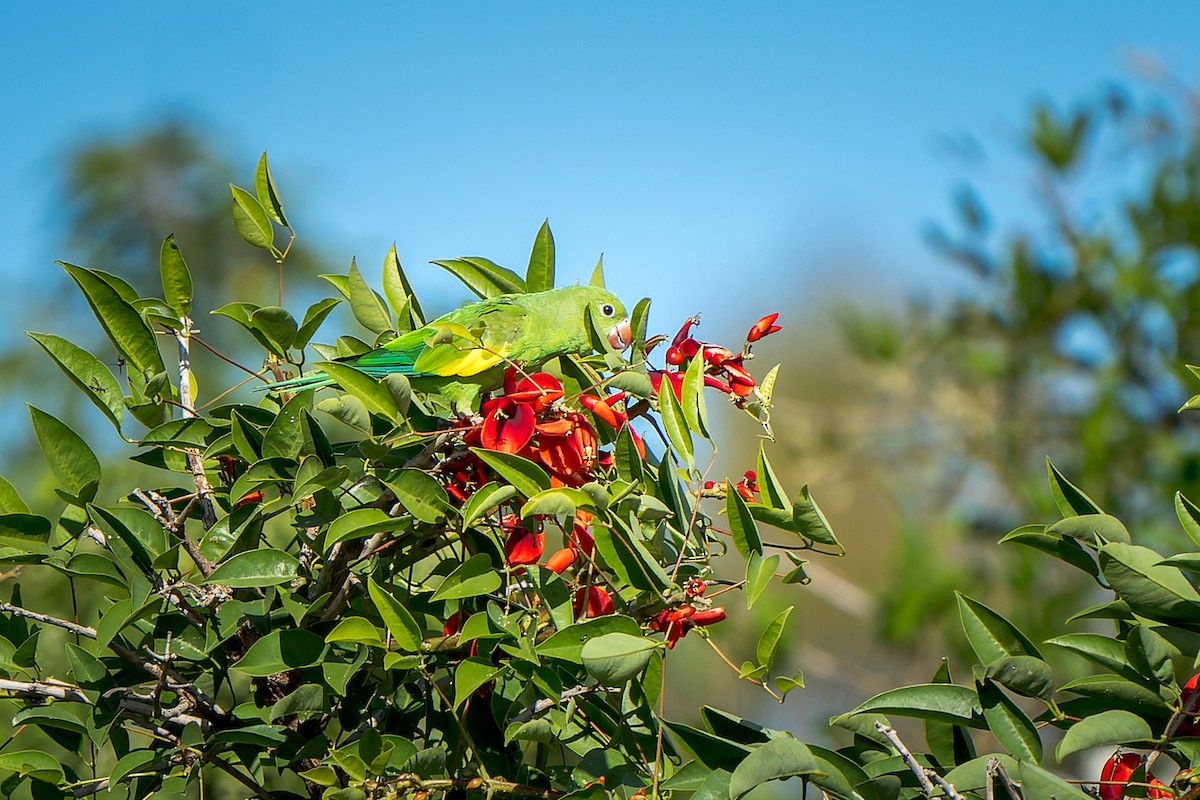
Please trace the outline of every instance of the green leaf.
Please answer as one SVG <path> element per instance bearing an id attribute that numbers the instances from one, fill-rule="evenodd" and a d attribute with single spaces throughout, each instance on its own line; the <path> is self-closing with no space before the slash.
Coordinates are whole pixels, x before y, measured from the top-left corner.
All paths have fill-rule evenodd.
<path id="1" fill-rule="evenodd" d="M 754 749 L 734 770 L 729 785 L 729 798 L 737 800 L 759 785 L 769 781 L 814 774 L 820 772 L 817 760 L 806 746 L 790 736 L 784 736 L 772 740 Z"/>
<path id="2" fill-rule="evenodd" d="M 706 364 L 703 358 L 693 358 L 686 371 L 681 392 L 680 408 L 689 428 L 706 439 L 712 438 L 708 428 L 706 408 L 704 394 L 704 371 Z"/>
<path id="3" fill-rule="evenodd" d="M 287 350 L 293 345 L 298 334 L 298 324 L 292 315 L 284 308 L 277 306 L 265 306 L 256 309 L 249 315 L 249 324 L 275 346 L 270 348 L 275 354 L 282 358 L 286 358 Z"/>
<path id="4" fill-rule="evenodd" d="M 0 770 L 12 771 L 23 777 L 29 777 L 56 786 L 64 780 L 63 767 L 59 760 L 49 753 L 38 750 L 19 750 L 0 753 Z"/>
<path id="5" fill-rule="evenodd" d="M 261 548 L 236 554 L 220 565 L 208 576 L 204 583 L 224 585 L 233 588 L 258 588 L 277 585 L 289 582 L 299 576 L 299 562 L 294 556 L 279 550 Z"/>
<path id="6" fill-rule="evenodd" d="M 760 441 L 756 464 L 757 472 L 757 480 L 760 487 L 764 504 L 771 508 L 787 510 L 791 515 L 792 505 L 787 496 L 786 491 L 778 479 L 770 463 L 766 457 L 764 443 Z"/>
<path id="7" fill-rule="evenodd" d="M 1001 543 L 1014 542 L 1046 553 L 1095 577 L 1099 576 L 1098 565 L 1086 549 L 1076 540 L 1046 533 L 1044 525 L 1026 525 L 1012 531 L 1001 539 Z"/>
<path id="8" fill-rule="evenodd" d="M 255 192 L 257 200 L 269 217 L 282 226 L 289 227 L 282 206 L 269 166 L 265 149 L 258 162 L 255 175 Z"/>
<path id="9" fill-rule="evenodd" d="M 366 618 L 358 616 L 346 616 L 325 636 L 325 643 L 346 642 L 376 647 L 385 650 L 385 645 L 376 627 Z"/>
<path id="10" fill-rule="evenodd" d="M 1129 543 L 1131 539 L 1128 531 L 1123 523 L 1117 518 L 1103 514 L 1088 514 L 1084 515 L 1069 516 L 1047 528 L 1046 533 L 1053 535 L 1059 535 L 1080 540 L 1090 544 L 1096 541 L 1097 535 L 1105 542 L 1120 542 Z"/>
<path id="11" fill-rule="evenodd" d="M 297 393 L 281 408 L 264 435 L 261 446 L 262 457 L 266 459 L 274 458 L 295 459 L 299 457 L 304 444 L 304 411 L 312 406 L 313 390 L 306 390 Z"/>
<path id="12" fill-rule="evenodd" d="M 892 714 L 923 719 L 934 719 L 977 728 L 984 727 L 981 717 L 982 711 L 978 696 L 973 689 L 953 684 L 919 684 L 892 689 L 876 695 L 853 710 L 851 714 L 873 713 Z"/>
<path id="13" fill-rule="evenodd" d="M 328 711 L 330 703 L 326 696 L 324 687 L 319 684 L 310 683 L 299 686 L 294 691 L 277 701 L 272 707 L 267 718 L 272 721 L 278 720 L 284 717 L 295 717 L 301 720 L 311 719 L 320 716 Z"/>
<path id="14" fill-rule="evenodd" d="M 94 271 L 62 262 L 58 262 L 77 283 L 105 332 L 114 345 L 142 375 L 153 375 L 166 371 L 159 351 L 155 335 L 136 309 L 127 301 L 107 282 Z"/>
<path id="15" fill-rule="evenodd" d="M 555 487 L 539 492 L 532 497 L 521 507 L 521 518 L 526 519 L 534 515 L 543 515 L 564 518 L 573 517 L 579 507 L 592 508 L 596 507 L 591 498 L 583 491 L 570 487 Z"/>
<path id="16" fill-rule="evenodd" d="M 0 546 L 14 548 L 25 553 L 45 553 L 49 551 L 48 543 L 52 528 L 50 520 L 36 515 L 18 513 L 0 514 Z"/>
<path id="17" fill-rule="evenodd" d="M 825 516 L 811 495 L 808 485 L 803 485 L 793 504 L 793 518 L 794 530 L 803 537 L 815 542 L 836 547 L 841 551 L 842 547 Z"/>
<path id="18" fill-rule="evenodd" d="M 738 551 L 744 558 L 749 559 L 752 554 L 762 555 L 763 548 L 756 524 L 744 500 L 733 487 L 733 483 L 727 480 L 727 484 L 730 488 L 727 494 L 726 510 L 730 529 L 733 541 Z"/>
<path id="19" fill-rule="evenodd" d="M 348 281 L 349 299 L 352 312 L 358 322 L 373 333 L 378 334 L 394 330 L 388 308 L 384 301 L 366 282 L 353 259 L 349 269 Z"/>
<path id="20" fill-rule="evenodd" d="M 518 491 L 512 486 L 492 481 L 477 489 L 464 504 L 461 510 L 464 530 L 470 527 L 504 503 L 514 498 Z"/>
<path id="21" fill-rule="evenodd" d="M 1036 727 L 1026 714 L 993 682 L 985 679 L 982 683 L 977 685 L 977 692 L 988 728 L 1006 750 L 1019 759 L 1039 762 L 1042 755 L 1042 744 Z"/>
<path id="22" fill-rule="evenodd" d="M 1088 633 L 1076 633 L 1059 636 L 1046 641 L 1046 644 L 1064 648 L 1125 677 L 1134 680 L 1141 680 L 1126 658 L 1125 649 L 1121 642 L 1103 635 Z"/>
<path id="23" fill-rule="evenodd" d="M 672 585 L 671 577 L 647 549 L 637 535 L 632 535 L 628 528 L 614 520 L 613 526 L 594 524 L 592 530 L 596 546 L 608 567 L 622 580 L 641 590 L 659 593 Z"/>
<path id="24" fill-rule="evenodd" d="M 794 609 L 794 606 L 789 606 L 777 615 L 767 626 L 759 638 L 756 649 L 756 655 L 758 663 L 770 667 L 777 647 L 782 637 L 783 630 L 790 615 Z"/>
<path id="25" fill-rule="evenodd" d="M 1134 612 L 1154 619 L 1188 621 L 1195 620 L 1200 611 L 1200 596 L 1179 569 L 1161 564 L 1161 556 L 1151 549 L 1135 545 L 1114 542 L 1102 546 L 1099 550 L 1100 569 L 1106 581 L 1121 599 L 1125 600 Z"/>
<path id="26" fill-rule="evenodd" d="M 118 760 L 109 771 L 109 785 L 115 786 L 121 783 L 132 774 L 140 771 L 147 766 L 159 760 L 160 756 L 155 750 L 147 749 L 138 749 L 127 753 Z"/>
<path id="27" fill-rule="evenodd" d="M 985 677 L 996 682 L 1021 695 L 1041 699 L 1049 704 L 1054 692 L 1054 674 L 1049 664 L 1040 658 L 1026 655 L 1017 655 L 999 658 L 989 663 L 985 671 Z"/>
<path id="28" fill-rule="evenodd" d="M 1177 516 L 1184 530 L 1196 545 L 1200 547 L 1200 507 L 1184 496 L 1180 492 L 1176 492 L 1174 501 Z"/>
<path id="29" fill-rule="evenodd" d="M 319 362 L 315 367 L 331 376 L 341 388 L 359 400 L 369 412 L 381 415 L 395 423 L 399 423 L 403 418 L 396 404 L 395 398 L 389 388 L 367 374 L 344 363 L 330 362 Z"/>
<path id="30" fill-rule="evenodd" d="M 416 296 L 400 262 L 394 241 L 385 258 L 383 269 L 383 286 L 385 295 L 397 314 L 406 317 L 400 320 L 398 330 L 405 331 L 421 327 L 424 323 L 424 317 Z"/>
<path id="31" fill-rule="evenodd" d="M 88 503 L 87 507 L 88 515 L 107 537 L 116 538 L 125 543 L 138 566 L 147 573 L 153 572 L 153 561 L 167 549 L 166 533 L 152 516 L 138 509 L 117 507 L 110 511 Z"/>
<path id="32" fill-rule="evenodd" d="M 1092 800 L 1090 796 L 1079 788 L 1027 761 L 1019 761 L 1017 774 L 1022 788 L 1022 796 L 1039 800 Z"/>
<path id="33" fill-rule="evenodd" d="M 548 220 L 544 220 L 537 233 L 530 256 L 525 279 L 525 290 L 530 293 L 545 291 L 554 288 L 555 278 L 555 249 L 554 240 L 549 225 Z"/>
<path id="34" fill-rule="evenodd" d="M 994 611 L 956 591 L 961 622 L 972 648 L 984 666 L 1002 657 L 1023 655 L 1043 659 L 1035 645 L 1013 625 Z"/>
<path id="35" fill-rule="evenodd" d="M 372 601 L 379 612 L 393 640 L 402 651 L 413 653 L 420 652 L 423 636 L 421 627 L 408 609 L 392 594 L 372 579 L 368 577 L 368 592 Z"/>
<path id="36" fill-rule="evenodd" d="M 1100 746 L 1128 744 L 1130 745 L 1154 739 L 1154 735 L 1148 723 L 1139 716 L 1127 711 L 1114 709 L 1101 712 L 1087 716 L 1070 727 L 1056 749 L 1056 757 L 1060 760 L 1074 753 Z"/>
<path id="37" fill-rule="evenodd" d="M 186 317 L 190 314 L 193 291 L 192 279 L 186 263 L 176 243 L 173 234 L 164 239 L 160 252 L 160 275 L 166 303 L 178 317 Z"/>
<path id="38" fill-rule="evenodd" d="M 71 666 L 71 673 L 77 683 L 87 686 L 95 685 L 104 680 L 108 674 L 107 668 L 95 655 L 75 644 L 67 642 L 65 646 L 67 658 Z"/>
<path id="39" fill-rule="evenodd" d="M 688 426 L 669 380 L 664 378 L 660 386 L 658 397 L 660 414 L 667 437 L 675 453 L 682 456 L 689 471 L 695 470 L 694 446 Z"/>
<path id="40" fill-rule="evenodd" d="M 245 190 L 230 184 L 233 199 L 232 212 L 236 229 L 243 239 L 252 246 L 264 249 L 273 249 L 274 230 L 269 217 L 262 204 Z"/>
<path id="41" fill-rule="evenodd" d="M 455 671 L 454 677 L 455 691 L 454 707 L 458 709 L 478 689 L 504 671 L 505 667 L 493 665 L 489 659 L 472 657 L 463 660 Z"/>
<path id="42" fill-rule="evenodd" d="M 542 491 L 551 488 L 550 478 L 541 466 L 520 456 L 503 452 L 487 450 L 482 448 L 473 447 L 469 449 L 482 460 L 502 478 L 507 481 L 524 497 L 530 498 Z"/>
<path id="43" fill-rule="evenodd" d="M 101 478 L 100 466 L 97 458 L 81 437 L 58 419 L 28 404 L 33 427 L 40 447 L 51 469 L 62 486 L 73 495 L 80 497 L 85 501 L 90 501 Z M 82 496 L 91 493 L 87 498 Z"/>
<path id="44" fill-rule="evenodd" d="M 498 590 L 503 582 L 500 576 L 493 566 L 490 557 L 485 553 L 479 553 L 458 565 L 446 578 L 433 595 L 433 601 L 459 599 L 486 594 Z"/>
<path id="45" fill-rule="evenodd" d="M 1060 512 L 1064 518 L 1077 515 L 1104 514 L 1103 510 L 1089 497 L 1067 480 L 1047 458 L 1047 466 L 1050 489 L 1055 502 Z"/>
<path id="46" fill-rule="evenodd" d="M 29 514 L 30 510 L 15 488 L 7 479 L 0 477 L 0 514 L 11 514 L 16 513 L 25 514 Z"/>
<path id="47" fill-rule="evenodd" d="M 585 620 L 559 630 L 539 645 L 536 650 L 540 656 L 559 659 L 582 665 L 581 651 L 584 645 L 592 639 L 611 633 L 622 633 L 628 636 L 637 637 L 641 635 L 641 630 L 637 622 L 627 616 L 616 614 Z"/>
<path id="48" fill-rule="evenodd" d="M 253 677 L 265 677 L 292 669 L 308 667 L 319 662 L 325 649 L 325 644 L 319 636 L 306 630 L 292 629 L 272 630 L 253 643 L 240 660 L 233 664 L 232 668 Z"/>
<path id="49" fill-rule="evenodd" d="M 525 293 L 525 281 L 515 273 L 484 258 L 478 257 L 462 257 L 457 259 L 443 260 L 436 260 L 430 263 L 440 266 L 453 274 L 465 285 L 482 299 L 499 296 L 504 294 Z"/>
<path id="50" fill-rule="evenodd" d="M 751 551 L 747 559 L 746 576 L 746 592 L 747 608 L 751 609 L 754 603 L 768 587 L 780 562 L 780 555 L 775 555 L 765 558 L 758 552 Z M 766 662 L 760 661 L 764 665 Z"/>
<path id="51" fill-rule="evenodd" d="M 657 642 L 639 635 L 632 635 L 620 632 L 611 632 L 590 639 L 583 644 L 580 654 L 584 667 L 590 675 L 605 686 L 621 686 L 645 669 L 652 653 L 658 646 Z"/>
<path id="52" fill-rule="evenodd" d="M 448 496 L 442 485 L 428 473 L 414 468 L 404 468 L 393 473 L 383 482 L 395 494 L 398 501 L 413 517 L 422 522 L 434 524 L 445 518 L 450 508 Z"/>
<path id="53" fill-rule="evenodd" d="M 302 349 L 307 345 L 322 323 L 335 307 L 342 302 L 339 298 L 325 298 L 309 306 L 292 342 L 292 346 L 298 349 Z"/>
<path id="54" fill-rule="evenodd" d="M 30 332 L 29 336 L 36 341 L 59 367 L 96 407 L 100 409 L 119 431 L 123 419 L 125 407 L 121 386 L 109 367 L 90 353 L 62 338 L 49 334 Z"/>

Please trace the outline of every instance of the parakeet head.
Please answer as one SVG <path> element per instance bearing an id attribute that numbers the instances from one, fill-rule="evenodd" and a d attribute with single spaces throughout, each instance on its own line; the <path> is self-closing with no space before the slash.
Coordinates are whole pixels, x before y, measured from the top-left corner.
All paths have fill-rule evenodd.
<path id="1" fill-rule="evenodd" d="M 567 287 L 577 293 L 585 305 L 584 315 L 590 314 L 596 322 L 598 328 L 605 336 L 609 344 L 617 351 L 624 351 L 631 343 L 631 326 L 627 310 L 616 296 L 603 288 L 591 286 Z"/>

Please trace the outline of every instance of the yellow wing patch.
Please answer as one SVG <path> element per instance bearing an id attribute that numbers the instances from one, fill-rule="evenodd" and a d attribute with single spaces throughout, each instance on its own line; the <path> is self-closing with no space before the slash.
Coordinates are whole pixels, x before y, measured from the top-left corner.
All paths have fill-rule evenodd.
<path id="1" fill-rule="evenodd" d="M 426 348 L 416 360 L 414 370 L 417 374 L 436 375 L 443 377 L 470 377 L 485 371 L 505 361 L 509 348 L 508 343 L 503 343 L 497 351 L 489 350 L 463 325 L 456 323 L 441 323 L 436 326 L 434 331 L 426 341 Z"/>

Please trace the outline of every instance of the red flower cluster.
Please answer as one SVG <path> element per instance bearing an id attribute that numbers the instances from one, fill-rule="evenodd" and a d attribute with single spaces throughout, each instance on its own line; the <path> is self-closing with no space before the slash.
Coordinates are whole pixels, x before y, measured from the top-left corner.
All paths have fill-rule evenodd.
<path id="1" fill-rule="evenodd" d="M 754 470 L 747 470 L 744 474 L 742 479 L 735 484 L 733 488 L 745 501 L 755 503 L 759 501 L 758 495 L 757 475 Z M 705 492 L 711 492 L 717 496 L 724 497 L 729 489 L 727 482 L 706 481 L 703 486 Z"/>
<path id="2" fill-rule="evenodd" d="M 723 621 L 726 617 L 725 609 L 721 607 L 697 611 L 690 603 L 671 608 L 665 609 L 650 619 L 648 624 L 651 630 L 665 632 L 668 649 L 673 649 L 677 641 L 694 627 L 702 627 Z"/>
<path id="3" fill-rule="evenodd" d="M 520 455 L 546 466 L 554 485 L 578 487 L 589 480 L 599 458 L 596 432 L 583 412 L 566 408 L 559 402 L 564 394 L 561 382 L 549 373 L 539 372 L 518 379 L 516 369 L 509 369 L 505 378 L 503 394 L 484 401 L 481 408 L 482 424 L 468 431 L 465 441 L 492 450 Z M 618 429 L 627 422 L 623 404 L 624 392 L 603 398 L 588 393 L 578 398 L 582 406 L 608 425 Z"/>
<path id="4" fill-rule="evenodd" d="M 750 351 L 750 345 L 765 336 L 780 330 L 780 326 L 774 324 L 778 312 L 762 317 L 750 330 L 741 353 L 735 354 L 727 348 L 697 340 L 691 336 L 691 328 L 699 323 L 699 315 L 687 319 L 676 334 L 665 354 L 666 370 L 649 371 L 649 376 L 656 393 L 660 393 L 664 378 L 669 382 L 677 398 L 681 399 L 684 376 L 691 361 L 698 356 L 704 359 L 704 381 L 706 385 L 731 396 L 736 405 L 741 406 L 754 391 L 757 383 L 742 364 Z"/>
<path id="5" fill-rule="evenodd" d="M 1098 788 L 1098 794 L 1101 800 L 1122 800 L 1125 796 L 1125 788 L 1134 772 L 1142 765 L 1144 759 L 1141 755 L 1129 752 L 1123 753 L 1118 751 L 1106 762 L 1101 772 L 1101 778 Z M 1148 788 L 1145 796 L 1151 798 L 1173 798 L 1173 794 L 1167 786 L 1152 775 L 1147 775 Z"/>

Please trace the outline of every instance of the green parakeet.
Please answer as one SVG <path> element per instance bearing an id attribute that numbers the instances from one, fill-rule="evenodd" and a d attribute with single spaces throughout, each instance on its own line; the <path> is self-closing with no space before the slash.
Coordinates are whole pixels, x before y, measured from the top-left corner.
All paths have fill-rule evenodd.
<path id="1" fill-rule="evenodd" d="M 403 334 L 375 350 L 338 361 L 377 378 L 397 372 L 410 378 L 418 390 L 438 392 L 453 402 L 458 411 L 467 411 L 481 392 L 499 387 L 508 364 L 514 363 L 525 369 L 534 369 L 554 357 L 573 353 L 584 354 L 591 350 L 588 315 L 592 315 L 597 328 L 617 351 L 629 346 L 632 334 L 627 311 L 619 299 L 609 291 L 595 286 L 570 286 L 537 293 L 500 295 L 455 309 L 418 329 Z M 292 391 L 333 385 L 332 377 L 318 372 L 270 385 L 269 391 Z"/>

